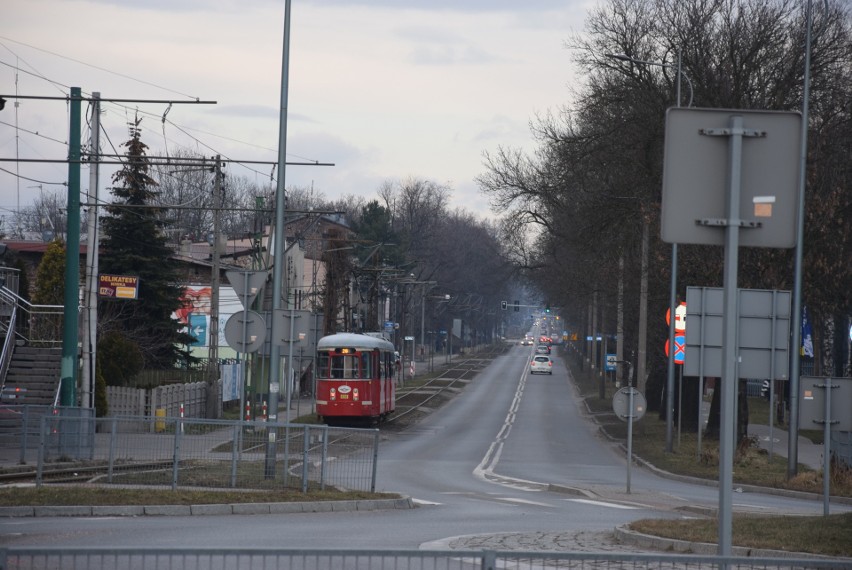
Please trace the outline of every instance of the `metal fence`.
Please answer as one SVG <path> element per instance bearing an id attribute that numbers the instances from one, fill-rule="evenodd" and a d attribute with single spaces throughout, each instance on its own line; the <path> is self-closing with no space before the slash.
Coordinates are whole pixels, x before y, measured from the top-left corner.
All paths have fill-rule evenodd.
<path id="1" fill-rule="evenodd" d="M 321 425 L 213 420 L 158 416 L 131 416 L 96 419 L 57 415 L 41 417 L 37 466 L 37 485 L 43 485 L 57 463 L 76 462 L 75 472 L 86 472 L 91 483 L 137 487 L 144 486 L 210 488 L 267 489 L 296 488 L 304 491 L 329 486 L 351 490 L 375 491 L 379 430 L 373 429 L 340 428 Z"/>
<path id="2" fill-rule="evenodd" d="M 530 552 L 478 551 L 400 551 L 359 550 L 220 549 L 58 548 L 14 548 L 0 549 L 0 570 L 14 569 L 159 570 L 185 569 L 224 570 L 329 570 L 334 569 L 373 570 L 377 569 L 436 570 L 494 570 L 498 568 L 519 569 L 684 569 L 698 570 L 722 568 L 752 569 L 849 569 L 849 560 L 699 556 L 693 555 Z"/>

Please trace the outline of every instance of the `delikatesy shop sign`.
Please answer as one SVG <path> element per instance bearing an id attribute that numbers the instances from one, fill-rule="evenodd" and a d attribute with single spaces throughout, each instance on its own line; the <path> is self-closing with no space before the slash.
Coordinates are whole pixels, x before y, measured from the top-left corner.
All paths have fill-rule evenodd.
<path id="1" fill-rule="evenodd" d="M 99 274 L 99 285 L 98 289 L 100 297 L 116 298 L 121 299 L 138 299 L 138 292 L 139 278 L 136 276 L 127 276 L 103 274 Z"/>

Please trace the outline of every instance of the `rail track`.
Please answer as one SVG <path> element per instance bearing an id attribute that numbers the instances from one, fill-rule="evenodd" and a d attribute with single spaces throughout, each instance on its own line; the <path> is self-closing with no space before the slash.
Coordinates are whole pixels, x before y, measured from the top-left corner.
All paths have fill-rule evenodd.
<path id="1" fill-rule="evenodd" d="M 498 355 L 502 354 L 501 349 L 477 354 L 464 359 L 437 366 L 435 372 L 420 379 L 416 378 L 397 389 L 396 411 L 383 423 L 379 426 L 382 431 L 399 432 L 409 428 L 424 416 L 438 408 L 450 400 L 469 382 Z"/>
<path id="2" fill-rule="evenodd" d="M 410 428 L 426 415 L 439 408 L 453 398 L 469 382 L 496 357 L 507 349 L 496 349 L 491 351 L 478 353 L 449 363 L 436 363 L 434 372 L 409 380 L 397 389 L 396 411 L 384 422 L 377 426 L 382 433 L 398 433 Z M 55 465 L 46 466 L 42 472 L 42 481 L 46 483 L 85 483 L 108 473 L 108 465 L 97 462 L 93 464 Z M 35 483 L 37 476 L 36 467 L 23 465 L 0 472 L 0 485 L 7 485 Z M 155 461 L 143 465 L 135 464 L 134 468 L 162 469 L 171 467 L 171 462 Z M 326 443 L 332 447 L 346 444 L 347 436 L 335 436 Z M 301 445 L 301 435 L 293 435 L 290 442 L 296 446 Z M 350 427 L 371 427 L 362 425 Z M 279 445 L 285 442 L 281 439 Z"/>

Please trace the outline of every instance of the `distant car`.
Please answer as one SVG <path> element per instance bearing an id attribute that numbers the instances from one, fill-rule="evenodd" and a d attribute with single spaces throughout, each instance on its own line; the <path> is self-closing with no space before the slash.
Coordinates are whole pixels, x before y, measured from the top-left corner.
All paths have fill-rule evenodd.
<path id="1" fill-rule="evenodd" d="M 526 337 L 521 341 L 521 345 L 528 346 L 534 345 L 533 344 L 533 339 L 530 337 Z"/>
<path id="2" fill-rule="evenodd" d="M 536 354 L 540 354 L 549 355 L 551 351 L 550 347 L 545 344 L 539 344 L 536 348 L 535 350 Z"/>
<path id="3" fill-rule="evenodd" d="M 530 374 L 543 373 L 552 374 L 552 369 L 553 363 L 550 357 L 545 355 L 537 355 L 531 360 L 530 369 Z"/>

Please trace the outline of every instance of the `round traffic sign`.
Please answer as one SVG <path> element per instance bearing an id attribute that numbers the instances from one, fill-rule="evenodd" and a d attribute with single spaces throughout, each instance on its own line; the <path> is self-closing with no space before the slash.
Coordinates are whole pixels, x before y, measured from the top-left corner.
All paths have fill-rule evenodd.
<path id="1" fill-rule="evenodd" d="M 686 347 L 684 335 L 681 334 L 674 337 L 674 343 L 675 347 L 674 356 L 674 364 L 683 364 L 685 360 L 685 351 Z M 665 356 L 668 357 L 670 348 L 668 338 L 665 343 Z"/>
<path id="2" fill-rule="evenodd" d="M 259 313 L 250 310 L 248 311 L 240 311 L 231 315 L 225 325 L 224 332 L 226 340 L 229 346 L 238 352 L 243 353 L 249 353 L 257 351 L 263 344 L 266 334 L 266 327 L 264 319 Z"/>
<path id="3" fill-rule="evenodd" d="M 630 401 L 632 392 L 633 407 L 632 420 L 637 421 L 643 417 L 647 408 L 646 401 L 644 395 L 635 388 L 631 387 L 624 387 L 617 391 L 613 398 L 613 411 L 621 420 L 626 422 L 630 416 Z"/>
<path id="4" fill-rule="evenodd" d="M 687 312 L 687 306 L 685 302 L 681 302 L 675 309 L 675 322 L 674 327 L 676 331 L 685 332 Z M 671 310 L 670 308 L 666 310 L 665 321 L 668 327 L 671 323 Z"/>

